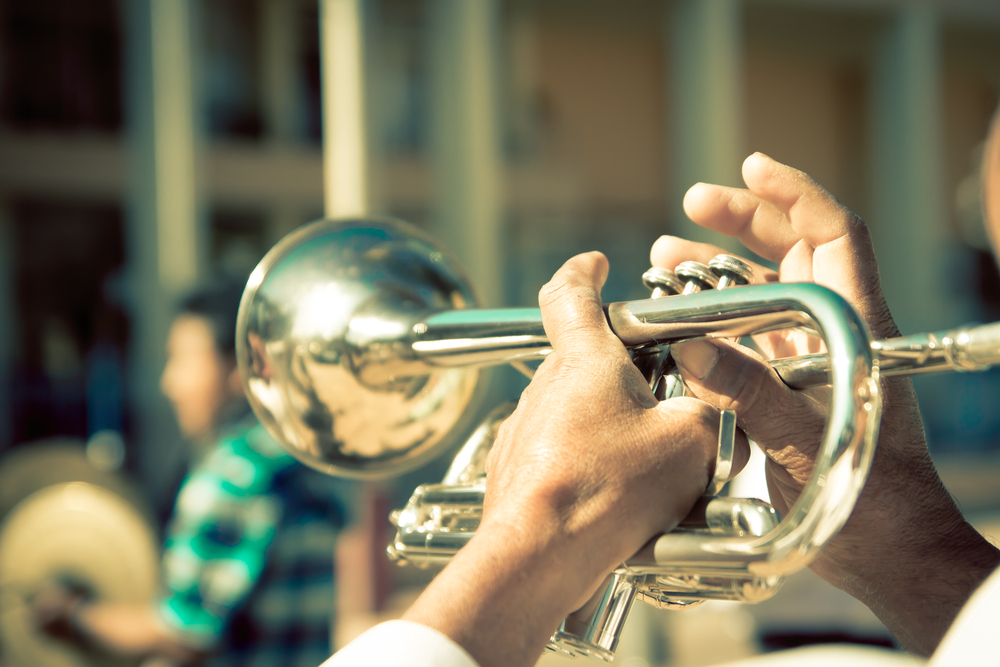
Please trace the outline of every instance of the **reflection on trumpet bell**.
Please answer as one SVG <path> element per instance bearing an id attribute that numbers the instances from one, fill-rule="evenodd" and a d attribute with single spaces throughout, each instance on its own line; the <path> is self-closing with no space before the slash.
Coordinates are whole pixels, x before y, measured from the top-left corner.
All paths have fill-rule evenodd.
<path id="1" fill-rule="evenodd" d="M 290 453 L 312 467 L 334 475 L 361 478 L 382 477 L 407 471 L 435 457 L 472 400 L 478 373 L 474 368 L 431 368 L 415 359 L 409 342 L 415 327 L 427 314 L 474 305 L 475 295 L 458 265 L 417 230 L 394 219 L 319 221 L 292 233 L 268 253 L 251 276 L 240 307 L 237 335 L 238 361 L 247 397 L 261 421 Z"/>

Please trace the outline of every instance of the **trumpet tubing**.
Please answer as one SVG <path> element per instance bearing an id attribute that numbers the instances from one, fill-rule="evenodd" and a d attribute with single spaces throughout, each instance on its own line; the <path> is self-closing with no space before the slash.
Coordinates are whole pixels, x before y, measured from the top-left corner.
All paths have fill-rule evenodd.
<path id="1" fill-rule="evenodd" d="M 990 324 L 968 325 L 945 331 L 872 341 L 871 346 L 874 359 L 880 373 L 885 376 L 902 376 L 950 371 L 955 372 L 984 371 L 1000 363 L 1000 322 Z M 785 384 L 794 389 L 801 389 L 828 384 L 831 361 L 828 355 L 817 354 L 771 361 L 772 366 Z"/>
<path id="2" fill-rule="evenodd" d="M 330 474 L 365 479 L 406 472 L 441 454 L 468 425 L 481 367 L 508 363 L 530 373 L 524 362 L 542 358 L 551 351 L 538 308 L 476 309 L 476 296 L 458 263 L 421 231 L 393 218 L 320 220 L 293 232 L 268 253 L 251 276 L 240 307 L 236 352 L 246 394 L 257 416 L 287 451 L 308 465 Z M 707 265 L 685 262 L 674 272 L 652 268 L 642 276 L 654 298 L 605 304 L 607 320 L 658 397 L 665 399 L 683 392 L 683 383 L 670 358 L 669 345 L 698 337 L 737 338 L 780 329 L 805 329 L 823 338 L 828 353 L 770 362 L 781 378 L 793 389 L 830 384 L 828 417 L 811 482 L 784 518 L 760 500 L 706 496 L 674 531 L 658 537 L 611 574 L 585 615 L 569 617 L 549 644 L 553 650 L 610 660 L 630 607 L 637 600 L 660 607 L 681 607 L 709 599 L 757 601 L 772 595 L 786 576 L 806 566 L 838 532 L 850 514 L 867 477 L 877 440 L 880 412 L 879 376 L 949 369 L 972 370 L 1000 363 L 1000 323 L 875 342 L 855 310 L 834 292 L 814 284 L 751 285 L 750 267 L 737 258 L 720 255 Z M 463 445 L 442 482 L 418 487 L 406 507 L 392 514 L 398 531 L 388 551 L 393 560 L 422 566 L 446 562 L 475 534 L 482 513 L 486 455 L 511 404 L 496 408 Z"/>

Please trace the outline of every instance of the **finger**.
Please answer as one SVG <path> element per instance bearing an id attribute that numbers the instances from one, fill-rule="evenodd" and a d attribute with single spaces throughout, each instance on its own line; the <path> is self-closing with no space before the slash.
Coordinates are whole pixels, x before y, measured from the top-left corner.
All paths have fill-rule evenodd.
<path id="1" fill-rule="evenodd" d="M 816 247 L 853 233 L 865 225 L 860 219 L 824 188 L 803 172 L 778 162 L 761 153 L 754 153 L 745 160 L 743 166 L 743 177 L 751 193 L 770 204 L 785 217 L 797 237 Z"/>
<path id="2" fill-rule="evenodd" d="M 700 339 L 671 346 L 671 352 L 689 388 L 695 396 L 719 409 L 729 408 L 736 411 L 739 423 L 749 437 L 759 443 L 767 454 L 781 465 L 799 482 L 806 483 L 812 471 L 812 457 L 825 425 L 823 412 L 809 396 L 789 389 L 769 366 L 747 350 L 721 340 Z"/>
<path id="3" fill-rule="evenodd" d="M 657 449 L 673 448 L 672 465 L 685 470 L 683 481 L 674 482 L 684 486 L 675 488 L 674 499 L 688 504 L 683 507 L 678 506 L 675 514 L 664 514 L 664 516 L 684 516 L 690 508 L 690 503 L 703 494 L 713 476 L 719 452 L 718 440 L 720 416 L 719 411 L 705 402 L 691 397 L 679 397 L 659 402 L 654 408 L 643 413 L 644 425 L 657 441 L 664 444 Z M 738 429 L 735 436 L 732 477 L 741 471 L 749 460 L 750 450 L 746 435 Z M 671 530 L 672 526 L 660 526 L 665 530 Z"/>
<path id="4" fill-rule="evenodd" d="M 661 401 L 649 414 L 659 413 L 661 424 L 658 428 L 667 440 L 675 438 L 680 430 L 676 417 L 678 411 L 697 414 L 700 421 L 706 423 L 708 436 L 705 442 L 705 451 L 709 462 L 708 479 L 714 474 L 714 467 L 719 451 L 718 435 L 720 424 L 720 410 L 705 401 L 690 397 L 683 396 Z M 730 479 L 738 474 L 748 464 L 750 453 L 749 439 L 744 431 L 738 428 L 735 435 L 734 455 Z"/>
<path id="5" fill-rule="evenodd" d="M 539 302 L 544 329 L 554 350 L 563 353 L 580 353 L 587 357 L 613 340 L 624 353 L 624 349 L 609 327 L 602 306 L 600 291 L 608 275 L 608 262 L 604 255 L 598 252 L 591 252 L 575 256 L 567 261 L 539 291 Z"/>
<path id="6" fill-rule="evenodd" d="M 837 199 L 805 173 L 777 162 L 762 153 L 754 153 L 743 162 L 743 175 L 747 190 L 698 183 L 690 189 L 684 199 L 685 212 L 695 223 L 738 238 L 751 250 L 773 261 L 780 261 L 801 241 L 814 248 L 844 236 L 868 233 L 865 224 Z"/>
<path id="7" fill-rule="evenodd" d="M 836 290 L 857 308 L 878 337 L 899 335 L 882 294 L 870 233 L 864 222 L 806 174 L 777 162 L 762 154 L 756 153 L 746 159 L 743 166 L 743 175 L 749 189 L 745 190 L 702 184 L 692 187 L 685 199 L 685 210 L 695 223 L 738 237 L 749 249 L 779 264 L 782 281 L 812 281 Z"/>
<path id="8" fill-rule="evenodd" d="M 715 245 L 695 242 L 673 236 L 663 235 L 652 246 L 650 254 L 651 265 L 672 270 L 683 261 L 695 261 L 707 264 L 711 259 L 720 254 L 732 254 Z M 778 280 L 778 272 L 761 265 L 744 259 L 754 270 L 753 283 L 775 282 Z"/>
<path id="9" fill-rule="evenodd" d="M 686 215 L 696 224 L 721 233 L 739 238 L 744 245 L 757 254 L 772 261 L 779 262 L 799 239 L 784 214 L 771 204 L 747 190 L 703 183 L 698 183 L 691 187 L 684 196 L 683 205 Z"/>

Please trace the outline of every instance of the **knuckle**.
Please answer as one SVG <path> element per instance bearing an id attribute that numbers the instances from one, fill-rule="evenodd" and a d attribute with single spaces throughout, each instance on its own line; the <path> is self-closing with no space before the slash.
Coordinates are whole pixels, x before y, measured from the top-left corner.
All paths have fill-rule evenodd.
<path id="1" fill-rule="evenodd" d="M 671 406 L 681 412 L 685 413 L 686 429 L 700 436 L 710 435 L 714 437 L 718 427 L 719 411 L 706 402 L 692 397 L 684 396 L 671 399 Z"/>

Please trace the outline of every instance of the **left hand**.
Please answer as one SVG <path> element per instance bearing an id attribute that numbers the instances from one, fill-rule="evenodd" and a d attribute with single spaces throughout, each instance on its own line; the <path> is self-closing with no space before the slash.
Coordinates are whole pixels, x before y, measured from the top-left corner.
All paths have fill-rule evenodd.
<path id="1" fill-rule="evenodd" d="M 650 537 L 672 530 L 706 488 L 717 451 L 718 412 L 692 397 L 658 402 L 623 345 L 609 327 L 601 305 L 600 290 L 608 271 L 607 261 L 600 253 L 590 253 L 571 258 L 540 291 L 539 300 L 546 332 L 554 351 L 542 363 L 511 417 L 504 422 L 488 461 L 483 530 L 505 533 L 510 525 L 524 521 L 557 531 L 556 538 L 578 541 L 588 549 L 595 570 L 580 576 L 585 603 L 594 581 L 636 552 Z"/>
<path id="2" fill-rule="evenodd" d="M 717 453 L 718 411 L 691 397 L 658 402 L 606 320 L 599 295 L 609 268 L 603 254 L 589 253 L 571 258 L 539 292 L 544 328 L 554 350 L 537 371 L 513 415 L 503 425 L 489 457 L 483 519 L 474 539 L 449 563 L 404 617 L 440 630 L 468 650 L 482 666 L 535 664 L 552 632 L 567 615 L 585 603 L 612 569 L 638 551 L 649 539 L 676 526 L 706 489 Z M 736 471 L 750 454 L 745 439 L 737 443 Z"/>

